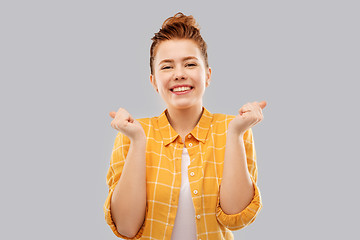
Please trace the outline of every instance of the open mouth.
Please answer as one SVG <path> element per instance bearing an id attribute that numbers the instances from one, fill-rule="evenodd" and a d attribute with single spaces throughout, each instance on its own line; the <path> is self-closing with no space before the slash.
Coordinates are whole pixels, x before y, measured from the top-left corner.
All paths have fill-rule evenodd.
<path id="1" fill-rule="evenodd" d="M 176 87 L 172 89 L 169 90 L 173 92 L 175 93 L 178 93 L 185 92 L 189 91 L 193 89 L 193 87 L 189 86 L 183 86 L 181 87 Z"/>

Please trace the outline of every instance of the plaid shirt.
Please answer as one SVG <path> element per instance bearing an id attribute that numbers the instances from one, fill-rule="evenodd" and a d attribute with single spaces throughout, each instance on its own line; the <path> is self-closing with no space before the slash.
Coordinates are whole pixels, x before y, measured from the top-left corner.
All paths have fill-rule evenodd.
<path id="1" fill-rule="evenodd" d="M 231 230 L 241 229 L 254 221 L 262 206 L 260 193 L 256 184 L 257 176 L 256 156 L 251 128 L 244 135 L 244 143 L 246 152 L 248 168 L 255 190 L 255 194 L 250 204 L 240 213 L 228 215 L 222 210 L 219 201 L 219 189 L 222 178 L 227 128 L 229 123 L 235 116 L 222 114 L 211 114 L 205 107 L 201 118 L 195 128 L 186 136 L 185 143 L 171 126 L 165 114 L 166 110 L 158 117 L 138 119 L 144 129 L 147 138 L 146 153 L 146 167 L 147 197 L 145 221 L 134 239 L 171 239 L 172 232 L 177 211 L 181 180 L 181 160 L 184 144 L 188 150 L 191 161 L 188 170 L 188 174 L 195 213 L 197 236 L 198 240 L 212 239 L 216 240 L 223 239 L 234 239 Z M 111 157 L 107 178 L 109 189 L 108 196 L 104 205 L 105 218 L 115 235 L 127 239 L 131 239 L 119 234 L 112 219 L 110 211 L 110 200 L 115 187 L 121 175 L 130 144 L 130 140 L 124 135 L 119 132 L 116 137 Z"/>

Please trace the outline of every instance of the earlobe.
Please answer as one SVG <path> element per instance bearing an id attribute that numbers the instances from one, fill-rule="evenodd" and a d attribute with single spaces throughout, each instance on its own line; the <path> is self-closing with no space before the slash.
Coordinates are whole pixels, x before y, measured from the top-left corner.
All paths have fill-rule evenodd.
<path id="1" fill-rule="evenodd" d="M 206 81 L 206 86 L 207 88 L 210 84 L 211 78 L 211 68 L 209 67 L 208 69 Z"/>

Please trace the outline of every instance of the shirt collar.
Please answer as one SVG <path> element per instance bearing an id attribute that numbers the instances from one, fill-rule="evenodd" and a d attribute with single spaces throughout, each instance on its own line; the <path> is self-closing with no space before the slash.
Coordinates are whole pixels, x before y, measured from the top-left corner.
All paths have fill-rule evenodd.
<path id="1" fill-rule="evenodd" d="M 203 108 L 203 112 L 201 117 L 195 128 L 189 133 L 199 141 L 205 143 L 206 138 L 210 128 L 213 116 L 204 106 Z M 160 116 L 158 118 L 158 125 L 163 139 L 164 145 L 167 145 L 176 140 L 176 139 L 179 135 L 172 127 L 169 122 L 167 118 L 166 113 L 167 110 L 164 110 Z"/>

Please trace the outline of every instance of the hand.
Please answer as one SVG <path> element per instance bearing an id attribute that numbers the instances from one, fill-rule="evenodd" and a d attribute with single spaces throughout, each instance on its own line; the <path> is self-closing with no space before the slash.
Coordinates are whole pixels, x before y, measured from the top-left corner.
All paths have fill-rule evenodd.
<path id="1" fill-rule="evenodd" d="M 247 130 L 255 125 L 263 119 L 262 109 L 264 109 L 267 104 L 266 101 L 261 101 L 260 103 L 256 102 L 248 103 L 242 106 L 239 110 L 239 115 L 236 116 L 229 124 L 229 132 L 234 133 L 238 135 L 244 134 Z"/>
<path id="2" fill-rule="evenodd" d="M 133 140 L 142 139 L 140 138 L 146 139 L 146 136 L 144 130 L 139 122 L 130 115 L 125 109 L 121 108 L 116 112 L 110 112 L 109 114 L 113 119 L 111 123 L 111 126 L 125 135 L 131 139 L 129 140 Z"/>

